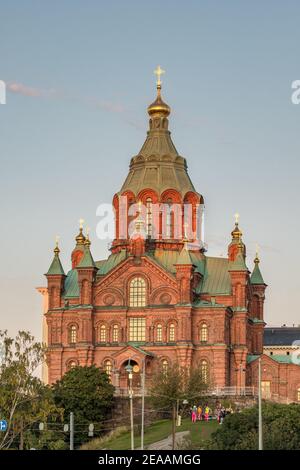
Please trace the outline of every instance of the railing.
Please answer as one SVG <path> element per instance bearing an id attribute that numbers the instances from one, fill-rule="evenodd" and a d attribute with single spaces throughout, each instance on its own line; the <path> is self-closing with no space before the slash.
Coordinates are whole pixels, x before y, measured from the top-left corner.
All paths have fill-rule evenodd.
<path id="1" fill-rule="evenodd" d="M 258 393 L 256 387 L 252 386 L 244 387 L 230 386 L 226 386 L 228 387 L 217 387 L 209 391 L 208 394 L 214 396 L 247 396 L 252 397 L 257 396 Z"/>

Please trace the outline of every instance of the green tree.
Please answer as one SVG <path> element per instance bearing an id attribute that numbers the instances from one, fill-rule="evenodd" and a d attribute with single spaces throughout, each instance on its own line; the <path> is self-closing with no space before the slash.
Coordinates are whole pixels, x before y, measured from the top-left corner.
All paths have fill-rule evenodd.
<path id="1" fill-rule="evenodd" d="M 64 409 L 64 418 L 66 422 L 69 420 L 69 415 L 71 411 L 74 413 L 76 444 L 86 440 L 88 436 L 88 424 L 93 423 L 95 427 L 94 431 L 95 435 L 99 435 L 101 431 L 105 426 L 101 423 L 110 416 L 113 403 L 113 398 L 114 388 L 105 372 L 101 370 L 94 365 L 88 367 L 82 367 L 78 366 L 71 369 L 58 381 L 53 386 L 53 391 L 56 405 Z"/>
<path id="2" fill-rule="evenodd" d="M 265 450 L 300 450 L 300 406 L 296 404 L 285 405 L 272 403 L 264 403 L 262 411 L 263 423 L 263 446 Z M 254 407 L 226 417 L 223 423 L 216 432 L 212 434 L 212 438 L 209 446 L 211 449 L 224 450 L 258 450 L 258 407 Z"/>
<path id="3" fill-rule="evenodd" d="M 150 389 L 150 398 L 153 405 L 157 410 L 164 410 L 170 413 L 172 417 L 173 450 L 175 448 L 176 412 L 182 402 L 187 399 L 192 404 L 197 403 L 201 398 L 203 401 L 203 397 L 208 388 L 208 383 L 204 382 L 198 368 L 189 369 L 181 367 L 178 363 L 173 363 L 165 370 L 161 367 L 154 372 Z"/>
<path id="4" fill-rule="evenodd" d="M 28 435 L 36 423 L 50 419 L 54 421 L 61 419 L 62 415 L 62 411 L 56 407 L 50 388 L 44 385 L 39 378 L 35 375 L 45 356 L 45 347 L 40 343 L 35 341 L 33 336 L 28 332 L 20 331 L 15 338 L 8 337 L 7 331 L 0 331 L 1 354 L 0 371 L 0 415 L 1 419 L 6 419 L 8 423 L 7 431 L 0 433 L 0 449 L 6 449 L 12 446 L 18 445 L 21 450 L 26 446 L 25 434 Z"/>

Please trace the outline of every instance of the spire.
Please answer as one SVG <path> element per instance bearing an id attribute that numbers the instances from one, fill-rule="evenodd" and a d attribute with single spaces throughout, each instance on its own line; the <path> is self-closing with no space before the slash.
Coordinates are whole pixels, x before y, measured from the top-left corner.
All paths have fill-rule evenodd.
<path id="1" fill-rule="evenodd" d="M 85 244 L 84 249 L 84 253 L 78 265 L 77 264 L 77 268 L 96 268 L 96 266 L 91 253 L 90 250 L 90 248 L 88 244 Z"/>
<path id="2" fill-rule="evenodd" d="M 56 244 L 54 250 L 54 257 L 52 262 L 47 273 L 47 275 L 65 275 L 59 256 L 60 250 L 58 244 L 59 237 L 57 235 L 56 240 Z"/>
<path id="3" fill-rule="evenodd" d="M 83 245 L 86 239 L 84 235 L 83 234 L 83 229 L 84 219 L 80 218 L 79 223 L 79 234 L 77 235 L 75 239 L 76 241 L 76 245 Z"/>
<path id="4" fill-rule="evenodd" d="M 259 266 L 259 262 L 260 262 L 258 251 L 258 247 L 256 247 L 256 253 L 254 261 L 254 267 L 250 280 L 251 284 L 258 285 L 266 284 L 265 283 L 261 273 Z"/>

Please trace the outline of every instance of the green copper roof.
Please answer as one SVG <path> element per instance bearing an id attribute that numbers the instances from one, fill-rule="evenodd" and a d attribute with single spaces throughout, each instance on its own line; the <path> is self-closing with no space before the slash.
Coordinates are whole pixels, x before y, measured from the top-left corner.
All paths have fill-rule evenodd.
<path id="1" fill-rule="evenodd" d="M 255 266 L 251 275 L 251 276 L 250 280 L 251 284 L 258 285 L 265 284 L 259 267 L 258 263 L 255 263 Z"/>
<path id="2" fill-rule="evenodd" d="M 193 263 L 189 252 L 187 248 L 184 246 L 181 251 L 177 259 L 176 264 L 177 265 L 193 265 Z"/>
<path id="3" fill-rule="evenodd" d="M 58 255 L 56 253 L 55 255 L 49 269 L 47 273 L 47 275 L 63 275 L 65 274 L 60 260 Z"/>
<path id="4" fill-rule="evenodd" d="M 65 280 L 65 285 L 64 298 L 68 298 L 79 297 L 78 275 L 78 273 L 76 269 L 69 271 Z"/>
<path id="5" fill-rule="evenodd" d="M 245 259 L 241 251 L 239 251 L 234 261 L 229 262 L 229 271 L 248 271 L 248 269 L 245 262 Z"/>
<path id="6" fill-rule="evenodd" d="M 95 268 L 96 266 L 90 251 L 89 247 L 86 246 L 84 249 L 84 254 L 77 267 L 80 268 Z"/>
<path id="7" fill-rule="evenodd" d="M 269 357 L 277 362 L 282 363 L 288 363 L 286 364 L 292 363 L 292 356 L 290 355 L 274 355 L 274 354 L 270 356 Z"/>
<path id="8" fill-rule="evenodd" d="M 247 363 L 250 363 L 254 361 L 260 357 L 259 355 L 249 355 L 251 354 L 247 355 Z"/>
<path id="9" fill-rule="evenodd" d="M 115 268 L 115 267 L 126 259 L 126 252 L 127 251 L 123 250 L 118 253 L 115 254 L 111 254 L 108 258 L 104 260 L 98 261 L 95 264 L 98 269 L 97 275 L 105 275 L 110 271 Z"/>

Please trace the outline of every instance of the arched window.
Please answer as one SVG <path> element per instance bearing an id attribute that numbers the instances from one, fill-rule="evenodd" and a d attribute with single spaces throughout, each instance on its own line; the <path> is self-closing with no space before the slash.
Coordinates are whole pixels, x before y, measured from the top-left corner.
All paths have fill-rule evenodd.
<path id="1" fill-rule="evenodd" d="M 201 363 L 201 378 L 203 383 L 206 384 L 208 383 L 208 364 L 206 360 L 202 360 Z"/>
<path id="2" fill-rule="evenodd" d="M 77 362 L 74 360 L 70 360 L 72 361 L 69 361 L 67 365 L 67 369 L 69 370 L 76 367 L 77 366 Z"/>
<path id="3" fill-rule="evenodd" d="M 208 340 L 208 327 L 206 323 L 202 323 L 200 327 L 199 337 L 201 342 L 207 342 Z"/>
<path id="4" fill-rule="evenodd" d="M 173 236 L 174 229 L 173 224 L 172 202 L 172 199 L 168 199 L 167 201 L 166 214 L 166 238 L 172 238 Z"/>
<path id="5" fill-rule="evenodd" d="M 132 279 L 130 283 L 129 303 L 131 307 L 142 307 L 146 305 L 146 283 L 144 279 L 140 277 L 135 277 L 137 278 Z"/>
<path id="6" fill-rule="evenodd" d="M 158 324 L 156 328 L 156 341 L 158 342 L 162 342 L 162 325 L 160 324 Z"/>
<path id="7" fill-rule="evenodd" d="M 114 342 L 119 342 L 119 327 L 116 323 L 114 326 L 113 324 L 112 340 Z"/>
<path id="8" fill-rule="evenodd" d="M 174 342 L 175 340 L 175 326 L 172 322 L 169 326 L 169 334 L 168 336 L 169 342 Z"/>
<path id="9" fill-rule="evenodd" d="M 106 325 L 102 324 L 99 328 L 98 326 L 98 341 L 101 342 L 106 342 L 107 340 L 107 330 Z"/>
<path id="10" fill-rule="evenodd" d="M 162 362 L 162 372 L 165 376 L 167 374 L 169 366 L 168 360 L 166 359 L 165 358 Z"/>
<path id="11" fill-rule="evenodd" d="M 112 362 L 110 360 L 106 360 L 104 364 L 105 371 L 111 381 L 112 369 Z"/>
<path id="12" fill-rule="evenodd" d="M 297 390 L 297 401 L 300 402 L 300 386 Z"/>
<path id="13" fill-rule="evenodd" d="M 75 325 L 71 325 L 69 328 L 69 343 L 71 344 L 75 344 L 77 341 L 77 326 Z"/>
<path id="14" fill-rule="evenodd" d="M 146 227 L 147 235 L 150 239 L 152 236 L 152 200 L 149 196 L 146 200 Z"/>

